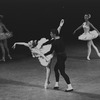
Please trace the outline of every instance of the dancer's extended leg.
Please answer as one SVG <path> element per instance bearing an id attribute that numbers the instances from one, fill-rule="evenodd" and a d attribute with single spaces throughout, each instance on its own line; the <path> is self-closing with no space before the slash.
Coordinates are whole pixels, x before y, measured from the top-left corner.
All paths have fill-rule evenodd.
<path id="1" fill-rule="evenodd" d="M 50 80 L 49 82 L 51 71 L 51 61 L 48 66 L 46 68 L 46 78 L 44 86 L 44 87 L 46 90 L 49 83 L 50 85 Z"/>
<path id="2" fill-rule="evenodd" d="M 8 55 L 9 58 L 12 59 L 11 54 L 10 56 L 9 49 L 7 44 L 7 40 L 4 40 L 4 46 L 7 51 Z"/>
<path id="3" fill-rule="evenodd" d="M 92 40 L 91 40 L 87 42 L 88 52 L 87 56 L 87 60 L 91 60 L 90 59 L 91 50 Z"/>
<path id="4" fill-rule="evenodd" d="M 98 49 L 94 44 L 92 40 L 92 45 L 96 52 L 99 57 L 100 57 L 100 53 Z"/>

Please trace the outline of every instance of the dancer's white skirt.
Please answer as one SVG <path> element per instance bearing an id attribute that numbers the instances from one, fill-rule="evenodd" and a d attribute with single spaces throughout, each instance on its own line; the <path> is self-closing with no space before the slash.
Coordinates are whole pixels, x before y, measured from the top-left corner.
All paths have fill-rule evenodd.
<path id="1" fill-rule="evenodd" d="M 51 61 L 51 60 L 53 57 L 53 55 L 51 54 L 45 57 L 49 60 L 45 60 L 43 57 L 39 56 L 41 57 L 38 57 L 39 61 L 42 66 L 48 66 Z"/>
<path id="2" fill-rule="evenodd" d="M 86 33 L 84 33 L 77 38 L 80 40 L 85 40 L 83 41 L 90 40 L 94 39 L 98 37 L 98 34 L 96 30 L 92 30 L 94 31 L 90 31 Z"/>
<path id="3" fill-rule="evenodd" d="M 0 40 L 8 39 L 9 38 L 13 36 L 12 33 L 0 33 Z"/>
<path id="4" fill-rule="evenodd" d="M 43 57 L 44 53 L 40 50 L 42 49 L 33 48 L 31 51 L 33 57 L 37 57 L 39 61 L 42 66 L 48 66 L 51 61 L 52 57 L 53 59 L 53 54 L 47 55 L 48 56 Z M 46 57 L 46 59 L 44 58 Z"/>

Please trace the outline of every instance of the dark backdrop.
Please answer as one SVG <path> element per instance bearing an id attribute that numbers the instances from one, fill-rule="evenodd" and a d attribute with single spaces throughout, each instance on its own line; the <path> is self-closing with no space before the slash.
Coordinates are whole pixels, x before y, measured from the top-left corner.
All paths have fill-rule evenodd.
<path id="1" fill-rule="evenodd" d="M 8 40 L 10 48 L 12 46 L 14 42 L 19 41 L 23 41 L 27 42 L 32 39 L 40 39 L 40 38 L 45 36 L 45 37 L 49 38 L 49 33 L 51 28 L 57 28 L 61 19 L 63 18 L 65 19 L 65 23 L 63 27 L 62 26 L 61 34 L 67 44 L 73 44 L 76 42 L 81 43 L 84 41 L 80 42 L 77 40 L 77 36 L 81 34 L 83 31 L 82 29 L 78 31 L 75 35 L 72 35 L 73 31 L 80 25 L 82 24 L 84 20 L 83 18 L 84 14 L 89 13 L 92 15 L 90 21 L 100 32 L 100 14 L 99 12 L 100 8 L 100 4 L 99 0 L 0 0 L 0 14 L 4 15 L 4 17 L 2 20 L 3 22 L 9 30 L 13 32 L 14 37 Z M 98 37 L 95 41 L 99 43 L 100 41 Z"/>

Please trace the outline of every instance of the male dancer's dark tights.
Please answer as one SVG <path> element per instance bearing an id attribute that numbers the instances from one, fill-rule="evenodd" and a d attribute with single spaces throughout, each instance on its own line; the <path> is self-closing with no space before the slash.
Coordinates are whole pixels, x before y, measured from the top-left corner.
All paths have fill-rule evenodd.
<path id="1" fill-rule="evenodd" d="M 65 55 L 57 55 L 57 61 L 55 66 L 54 69 L 55 74 L 56 82 L 59 82 L 59 71 L 60 73 L 63 77 L 67 84 L 70 84 L 70 80 L 69 77 L 65 72 L 65 62 L 67 58 Z"/>

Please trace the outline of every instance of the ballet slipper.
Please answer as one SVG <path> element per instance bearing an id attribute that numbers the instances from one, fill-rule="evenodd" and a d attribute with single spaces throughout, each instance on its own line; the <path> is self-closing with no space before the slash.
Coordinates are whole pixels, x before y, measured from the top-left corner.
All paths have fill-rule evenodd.
<path id="1" fill-rule="evenodd" d="M 70 92 L 73 91 L 73 88 L 71 84 L 68 84 L 68 88 L 64 91 L 66 92 Z"/>

